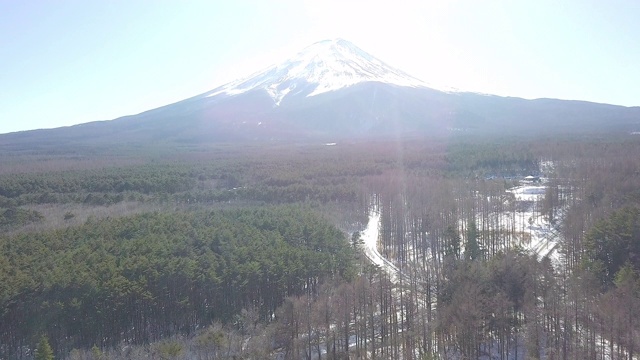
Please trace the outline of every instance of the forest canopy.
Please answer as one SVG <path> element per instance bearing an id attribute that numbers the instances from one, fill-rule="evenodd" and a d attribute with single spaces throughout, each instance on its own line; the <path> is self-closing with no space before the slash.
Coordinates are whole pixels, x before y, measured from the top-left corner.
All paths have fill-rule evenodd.
<path id="1" fill-rule="evenodd" d="M 327 358 L 476 358 L 490 353 L 498 358 L 606 358 L 607 353 L 626 359 L 640 346 L 640 273 L 638 240 L 640 217 L 640 142 L 637 137 L 591 137 L 535 139 L 479 139 L 463 136 L 453 138 L 325 145 L 203 148 L 153 154 L 95 154 L 81 159 L 55 154 L 0 155 L 0 331 L 0 358 L 31 359 L 46 338 L 56 358 L 88 359 L 179 358 L 213 359 L 281 357 L 294 360 L 320 354 Z M 384 266 L 374 266 L 363 247 L 380 252 Z"/>
<path id="2" fill-rule="evenodd" d="M 83 225 L 55 231 L 0 237 L 0 342 L 14 346 L 16 341 L 35 339 L 44 332 L 57 344 L 57 350 L 95 346 L 113 346 L 121 341 L 140 343 L 152 341 L 178 333 L 189 333 L 214 321 L 229 321 L 244 308 L 257 308 L 263 320 L 269 319 L 285 297 L 314 291 L 320 279 L 349 278 L 353 276 L 353 253 L 343 233 L 306 206 L 288 206 L 177 213 L 149 213 L 128 217 L 100 220 L 92 219 Z"/>

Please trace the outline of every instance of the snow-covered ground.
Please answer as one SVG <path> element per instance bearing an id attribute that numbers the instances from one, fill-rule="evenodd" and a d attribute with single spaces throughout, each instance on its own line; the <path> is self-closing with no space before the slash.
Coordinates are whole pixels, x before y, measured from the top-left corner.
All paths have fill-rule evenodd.
<path id="1" fill-rule="evenodd" d="M 517 245 L 535 254 L 540 258 L 549 257 L 555 265 L 560 263 L 560 255 L 559 251 L 560 235 L 553 223 L 545 216 L 538 211 L 540 204 L 544 197 L 547 187 L 545 178 L 539 183 L 524 183 L 507 190 L 507 193 L 513 194 L 517 210 L 513 212 L 509 211 L 493 215 L 499 217 L 499 221 L 489 221 L 485 228 L 491 229 L 492 224 L 499 223 L 506 229 L 513 229 L 517 232 L 515 236 Z M 361 233 L 362 246 L 365 256 L 374 264 L 386 271 L 392 281 L 397 282 L 400 271 L 398 267 L 382 255 L 378 249 L 380 218 L 380 213 L 378 208 L 372 205 L 369 211 L 369 219 L 366 227 Z M 482 218 L 476 218 L 478 228 L 482 228 Z M 561 218 L 565 209 L 559 209 L 557 218 Z"/>
<path id="2" fill-rule="evenodd" d="M 396 282 L 399 273 L 399 269 L 392 262 L 387 259 L 379 252 L 378 247 L 380 220 L 380 213 L 378 208 L 372 205 L 369 212 L 369 218 L 366 229 L 361 232 L 361 239 L 363 243 L 362 247 L 365 255 L 371 262 L 385 271 L 392 282 Z"/>
<path id="3" fill-rule="evenodd" d="M 556 264 L 560 261 L 559 254 L 559 247 L 560 235 L 554 225 L 547 216 L 540 213 L 537 209 L 541 208 L 540 204 L 543 200 L 547 189 L 547 180 L 543 178 L 540 184 L 529 184 L 525 183 L 507 190 L 507 192 L 513 194 L 515 199 L 518 210 L 514 213 L 505 213 L 501 214 L 508 225 L 514 222 L 514 227 L 519 233 L 519 245 L 533 253 L 538 255 L 539 258 L 548 257 Z M 561 217 L 565 209 L 559 209 L 557 217 Z"/>
<path id="4" fill-rule="evenodd" d="M 529 184 L 517 186 L 506 191 L 513 194 L 514 194 L 516 201 L 537 201 L 541 199 L 544 195 L 546 190 L 546 186 L 536 185 L 532 185 Z"/>

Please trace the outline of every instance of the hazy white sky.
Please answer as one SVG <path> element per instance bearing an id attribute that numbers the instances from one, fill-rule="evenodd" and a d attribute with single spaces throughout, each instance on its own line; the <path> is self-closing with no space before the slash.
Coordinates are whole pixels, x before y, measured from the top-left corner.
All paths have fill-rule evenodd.
<path id="1" fill-rule="evenodd" d="M 366 1 L 328 0 L 248 1 L 244 0 L 162 1 L 113 0 L 109 1 L 24 1 L 0 0 L 0 133 L 39 128 L 50 128 L 134 114 L 199 94 L 278 62 L 319 40 L 341 37 L 395 67 L 436 86 L 501 95 L 529 98 L 547 97 L 584 100 L 632 106 L 640 104 L 640 1 L 563 0 L 505 1 Z"/>

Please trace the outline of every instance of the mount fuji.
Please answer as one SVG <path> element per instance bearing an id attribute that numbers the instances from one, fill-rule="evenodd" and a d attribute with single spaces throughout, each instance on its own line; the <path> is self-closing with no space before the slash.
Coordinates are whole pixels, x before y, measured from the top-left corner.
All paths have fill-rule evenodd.
<path id="1" fill-rule="evenodd" d="M 322 41 L 309 46 L 292 58 L 278 65 L 272 66 L 263 71 L 246 78 L 230 83 L 210 92 L 205 96 L 210 97 L 222 94 L 229 95 L 238 95 L 254 90 L 262 90 L 267 92 L 274 101 L 275 105 L 279 105 L 284 98 L 288 96 L 302 95 L 307 97 L 341 89 L 361 83 L 370 82 L 376 82 L 393 85 L 417 88 L 428 86 L 424 83 L 397 69 L 393 68 L 363 51 L 348 41 L 340 39 Z"/>
<path id="2" fill-rule="evenodd" d="M 22 147 L 26 144 L 98 144 L 175 142 L 179 143 L 324 141 L 329 142 L 345 139 L 358 140 L 424 136 L 451 136 L 455 134 L 488 135 L 522 135 L 608 132 L 627 133 L 640 131 L 640 108 L 553 99 L 529 100 L 464 92 L 436 90 L 428 84 L 386 64 L 345 40 L 337 39 L 315 43 L 287 60 L 252 75 L 182 101 L 138 114 L 107 121 L 99 121 L 63 128 L 0 135 L 0 148 Z"/>

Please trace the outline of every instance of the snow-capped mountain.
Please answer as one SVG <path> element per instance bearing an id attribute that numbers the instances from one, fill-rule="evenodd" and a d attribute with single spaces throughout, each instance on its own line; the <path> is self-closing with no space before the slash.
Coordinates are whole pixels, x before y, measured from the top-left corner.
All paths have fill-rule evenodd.
<path id="1" fill-rule="evenodd" d="M 238 95 L 254 90 L 265 90 L 274 101 L 275 105 L 279 105 L 284 97 L 288 95 L 300 94 L 308 97 L 345 88 L 356 84 L 368 82 L 376 82 L 407 87 L 427 87 L 427 84 L 405 73 L 386 64 L 380 60 L 370 55 L 346 40 L 338 39 L 318 42 L 306 48 L 293 57 L 282 63 L 268 68 L 247 78 L 232 82 L 214 90 L 205 96 L 210 97 L 222 94 L 229 95 Z"/>
<path id="2" fill-rule="evenodd" d="M 640 107 L 626 107 L 577 101 L 546 99 L 529 100 L 454 91 L 439 91 L 370 55 L 347 41 L 338 39 L 315 43 L 291 58 L 245 79 L 238 80 L 191 98 L 138 114 L 109 121 L 96 122 L 65 128 L 0 135 L 0 148 L 31 148 L 45 144 L 91 144 L 178 142 L 182 144 L 221 142 L 277 142 L 306 141 L 330 143 L 343 140 L 396 139 L 408 136 L 453 136 L 457 134 L 496 135 L 574 134 L 578 133 L 612 131 L 626 134 L 640 131 Z"/>

